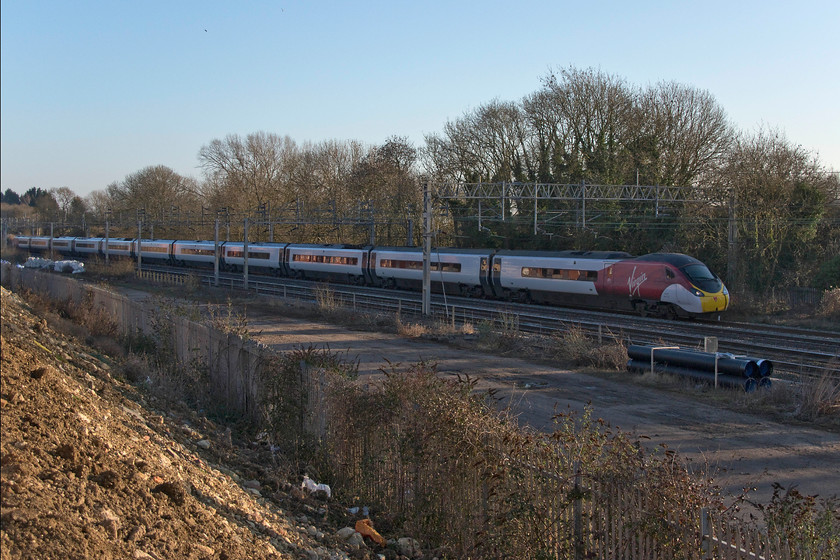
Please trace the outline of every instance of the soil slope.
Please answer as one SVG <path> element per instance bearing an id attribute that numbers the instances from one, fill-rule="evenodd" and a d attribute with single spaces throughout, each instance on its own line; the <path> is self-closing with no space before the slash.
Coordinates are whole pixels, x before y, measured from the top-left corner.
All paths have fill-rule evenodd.
<path id="1" fill-rule="evenodd" d="M 355 523 L 353 519 L 342 520 L 335 505 L 322 502 L 271 474 L 270 461 L 261 445 L 231 440 L 231 433 L 192 413 L 187 407 L 165 408 L 162 402 L 119 380 L 117 372 L 90 350 L 53 331 L 44 320 L 32 314 L 17 296 L 2 288 L 2 382 L 0 386 L 2 413 L 2 438 L 0 446 L 2 518 L 0 526 L 0 559 L 126 558 L 161 560 L 165 559 L 376 558 L 364 544 L 353 546 L 336 537 L 336 529 Z"/>

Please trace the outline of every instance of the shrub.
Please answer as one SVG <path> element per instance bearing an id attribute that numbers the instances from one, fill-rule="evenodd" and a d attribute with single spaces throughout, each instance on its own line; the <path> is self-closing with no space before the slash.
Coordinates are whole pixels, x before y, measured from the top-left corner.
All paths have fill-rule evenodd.
<path id="1" fill-rule="evenodd" d="M 209 316 L 210 315 L 209 321 L 212 327 L 224 333 L 238 336 L 244 340 L 249 340 L 251 335 L 248 329 L 247 315 L 235 310 L 232 302 L 229 297 L 224 307 L 213 304 L 208 305 Z"/>
<path id="2" fill-rule="evenodd" d="M 626 367 L 627 359 L 627 353 L 626 348 L 622 342 L 618 341 L 598 343 L 592 338 L 578 325 L 572 325 L 569 329 L 554 336 L 555 346 L 555 355 L 561 358 L 567 359 L 578 365 L 584 365 L 602 369 L 620 370 Z"/>
<path id="3" fill-rule="evenodd" d="M 829 318 L 840 319 L 840 287 L 835 287 L 825 292 L 817 314 L 822 317 Z"/>
<path id="4" fill-rule="evenodd" d="M 329 284 L 321 283 L 314 288 L 314 293 L 317 306 L 321 311 L 329 313 L 334 311 L 340 307 L 334 291 Z"/>
<path id="5" fill-rule="evenodd" d="M 796 488 L 786 489 L 775 483 L 773 497 L 768 505 L 755 504 L 763 514 L 769 536 L 784 541 L 795 543 L 796 558 L 812 560 L 833 560 L 840 557 L 840 514 L 840 504 L 837 497 L 823 498 L 802 495 Z"/>
<path id="6" fill-rule="evenodd" d="M 801 400 L 797 412 L 797 417 L 806 421 L 815 419 L 821 416 L 840 416 L 840 368 L 840 364 L 835 363 L 834 371 L 826 371 L 820 378 L 803 381 L 801 385 Z"/>

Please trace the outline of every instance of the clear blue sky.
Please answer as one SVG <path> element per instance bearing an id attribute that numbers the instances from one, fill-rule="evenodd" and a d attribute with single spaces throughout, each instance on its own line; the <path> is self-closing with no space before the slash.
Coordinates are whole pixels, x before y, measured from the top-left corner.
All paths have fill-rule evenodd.
<path id="1" fill-rule="evenodd" d="M 790 141 L 818 153 L 825 165 L 840 171 L 840 4 L 837 0 L 789 2 L 745 1 L 678 2 L 574 1 L 318 1 L 237 2 L 197 1 L 74 1 L 3 0 L 0 9 L 2 191 L 67 186 L 82 196 L 150 165 L 166 165 L 181 174 L 200 178 L 197 155 L 201 146 L 226 135 L 264 131 L 290 136 L 299 143 L 334 139 L 381 143 L 391 135 L 406 136 L 419 147 L 425 134 L 441 131 L 445 122 L 494 99 L 517 101 L 536 90 L 550 69 L 568 66 L 595 67 L 640 86 L 671 80 L 711 91 L 736 126 L 749 132 L 763 125 L 783 130 Z"/>

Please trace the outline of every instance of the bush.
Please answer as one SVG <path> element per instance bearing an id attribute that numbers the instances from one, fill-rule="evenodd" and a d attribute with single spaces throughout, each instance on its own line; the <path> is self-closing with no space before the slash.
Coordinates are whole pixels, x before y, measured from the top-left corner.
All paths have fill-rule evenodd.
<path id="1" fill-rule="evenodd" d="M 840 256 L 835 256 L 822 264 L 819 270 L 815 275 L 812 282 L 812 286 L 819 289 L 825 289 L 840 288 Z"/>
<path id="2" fill-rule="evenodd" d="M 578 325 L 573 325 L 564 332 L 555 335 L 555 355 L 561 358 L 567 359 L 577 365 L 591 366 L 595 368 L 617 370 L 625 368 L 627 363 L 627 353 L 626 348 L 622 342 L 618 341 L 598 343 L 593 339 Z"/>
<path id="3" fill-rule="evenodd" d="M 840 319 L 840 287 L 836 287 L 824 293 L 823 298 L 818 311 L 818 315 L 822 317 L 829 318 Z"/>

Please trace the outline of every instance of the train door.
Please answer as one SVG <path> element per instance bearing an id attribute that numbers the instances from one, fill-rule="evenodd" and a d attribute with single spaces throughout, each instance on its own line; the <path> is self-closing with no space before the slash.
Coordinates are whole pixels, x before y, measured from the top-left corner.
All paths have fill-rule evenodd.
<path id="1" fill-rule="evenodd" d="M 376 275 L 376 260 L 377 256 L 375 251 L 371 250 L 364 253 L 363 265 L 365 281 L 366 284 L 375 286 L 379 284 Z"/>
<path id="2" fill-rule="evenodd" d="M 609 265 L 604 272 L 604 294 L 614 294 L 614 265 Z"/>
<path id="3" fill-rule="evenodd" d="M 483 256 L 480 258 L 479 279 L 482 294 L 486 296 L 493 296 L 493 288 L 491 284 L 491 263 L 493 259 L 494 253 L 487 256 Z"/>
<path id="4" fill-rule="evenodd" d="M 369 269 L 369 264 L 371 261 L 371 254 L 369 248 L 364 248 L 362 251 L 361 269 L 363 281 L 364 284 L 369 285 L 373 283 L 372 275 Z"/>
<path id="5" fill-rule="evenodd" d="M 289 245 L 291 244 L 286 244 L 281 248 L 280 253 L 280 263 L 281 274 L 286 277 L 290 276 L 289 256 L 290 254 Z"/>
<path id="6" fill-rule="evenodd" d="M 492 286 L 495 296 L 501 297 L 503 293 L 501 282 L 501 273 L 502 261 L 501 257 L 491 257 L 491 263 L 492 271 L 491 269 Z"/>

